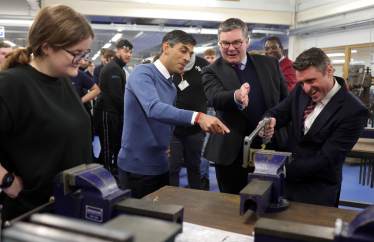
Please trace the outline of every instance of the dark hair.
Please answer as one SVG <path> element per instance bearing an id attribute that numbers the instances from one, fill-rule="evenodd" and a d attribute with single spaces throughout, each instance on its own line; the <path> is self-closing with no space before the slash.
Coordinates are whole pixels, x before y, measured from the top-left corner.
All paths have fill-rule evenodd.
<path id="1" fill-rule="evenodd" d="M 10 44 L 3 42 L 0 43 L 0 48 L 11 48 L 12 46 Z"/>
<path id="2" fill-rule="evenodd" d="M 102 48 L 100 51 L 100 55 L 103 56 L 108 49 L 109 48 Z"/>
<path id="3" fill-rule="evenodd" d="M 245 38 L 248 37 L 248 26 L 241 20 L 237 18 L 230 18 L 222 22 L 218 28 L 218 42 L 220 39 L 220 33 L 223 32 L 227 32 L 234 29 L 241 28 L 244 36 Z"/>
<path id="4" fill-rule="evenodd" d="M 107 48 L 103 56 L 105 59 L 113 58 L 116 54 L 117 53 L 113 50 L 108 48 L 108 50 Z"/>
<path id="5" fill-rule="evenodd" d="M 120 39 L 122 40 L 117 41 L 116 46 L 117 49 L 121 48 L 125 48 L 125 50 L 128 46 L 129 50 L 132 50 L 133 49 L 133 45 L 130 42 L 130 41 L 124 39 Z"/>
<path id="6" fill-rule="evenodd" d="M 266 43 L 268 41 L 272 41 L 273 40 L 277 41 L 277 42 L 279 46 L 279 47 L 283 46 L 281 41 L 279 37 L 275 36 L 270 36 L 272 37 L 267 38 L 265 42 Z"/>
<path id="7" fill-rule="evenodd" d="M 142 60 L 141 64 L 151 64 L 152 63 L 151 60 L 147 59 L 143 59 L 145 60 Z"/>
<path id="8" fill-rule="evenodd" d="M 194 46 L 196 46 L 196 41 L 194 37 L 192 35 L 185 32 L 181 30 L 174 30 L 165 34 L 162 40 L 161 50 L 160 54 L 162 55 L 163 51 L 163 48 L 162 47 L 165 42 L 169 43 L 169 45 L 173 48 L 175 44 L 179 43 L 186 44 L 191 44 Z"/>
<path id="9" fill-rule="evenodd" d="M 160 55 L 162 54 L 158 53 L 153 57 L 153 63 L 157 61 L 160 57 Z"/>
<path id="10" fill-rule="evenodd" d="M 307 69 L 312 66 L 314 67 L 320 72 L 324 75 L 326 74 L 326 70 L 329 65 L 331 65 L 331 62 L 329 58 L 325 53 L 324 51 L 318 48 L 314 47 L 311 48 L 307 50 L 306 50 L 299 55 L 293 63 L 292 67 L 297 71 L 302 71 Z"/>
<path id="11" fill-rule="evenodd" d="M 53 49 L 57 50 L 71 46 L 91 37 L 93 40 L 94 34 L 92 29 L 85 17 L 68 6 L 62 5 L 53 5 L 42 8 L 37 15 L 30 29 L 28 37 L 29 43 L 29 47 L 22 49 L 18 49 L 8 53 L 6 61 L 2 66 L 2 71 L 13 67 L 18 64 L 22 64 L 25 65 L 30 63 L 31 59 L 31 55 L 33 52 L 34 57 L 43 56 L 42 45 L 47 42 Z"/>
<path id="12" fill-rule="evenodd" d="M 216 55 L 216 50 L 212 49 L 214 48 L 208 48 L 210 49 L 206 49 L 204 52 L 204 56 L 207 56 Z"/>

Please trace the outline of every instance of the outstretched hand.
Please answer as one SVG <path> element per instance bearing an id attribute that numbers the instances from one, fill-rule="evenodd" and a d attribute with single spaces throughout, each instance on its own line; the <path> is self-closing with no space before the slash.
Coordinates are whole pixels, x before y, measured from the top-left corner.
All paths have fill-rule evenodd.
<path id="1" fill-rule="evenodd" d="M 208 132 L 212 134 L 216 134 L 220 133 L 223 135 L 226 133 L 230 133 L 230 131 L 218 118 L 207 115 L 203 113 L 201 113 L 197 123 L 205 132 Z"/>
<path id="2" fill-rule="evenodd" d="M 241 88 L 237 90 L 235 94 L 235 98 L 237 102 L 243 104 L 246 108 L 248 105 L 248 95 L 250 91 L 250 85 L 248 83 L 244 83 L 241 87 Z"/>

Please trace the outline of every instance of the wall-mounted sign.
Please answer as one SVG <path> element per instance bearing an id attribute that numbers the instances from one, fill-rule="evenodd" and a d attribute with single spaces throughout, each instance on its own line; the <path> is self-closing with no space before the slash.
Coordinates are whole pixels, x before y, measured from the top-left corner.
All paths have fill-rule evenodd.
<path id="1" fill-rule="evenodd" d="M 0 26 L 0 38 L 4 38 L 5 36 L 5 31 L 4 27 Z"/>

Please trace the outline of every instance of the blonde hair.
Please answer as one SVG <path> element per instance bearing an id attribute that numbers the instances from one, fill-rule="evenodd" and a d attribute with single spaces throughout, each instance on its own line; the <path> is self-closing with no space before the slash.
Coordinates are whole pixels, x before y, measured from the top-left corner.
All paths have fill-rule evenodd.
<path id="1" fill-rule="evenodd" d="M 260 52 L 256 50 L 253 50 L 247 53 L 251 54 L 255 54 L 260 55 Z"/>
<path id="2" fill-rule="evenodd" d="M 90 25 L 84 16 L 67 6 L 63 5 L 51 5 L 43 8 L 36 17 L 30 29 L 28 38 L 29 42 L 29 46 L 24 49 L 18 49 L 8 53 L 6 56 L 7 58 L 1 67 L 1 71 L 12 68 L 18 64 L 28 65 L 31 60 L 31 55 L 33 52 L 34 57 L 43 56 L 42 45 L 47 42 L 52 48 L 57 50 L 71 46 L 80 42 L 90 37 L 94 39 L 94 34 Z"/>
<path id="3" fill-rule="evenodd" d="M 204 56 L 209 56 L 214 55 L 215 56 L 216 55 L 216 51 L 212 48 L 208 48 L 210 49 L 206 49 L 204 53 Z"/>

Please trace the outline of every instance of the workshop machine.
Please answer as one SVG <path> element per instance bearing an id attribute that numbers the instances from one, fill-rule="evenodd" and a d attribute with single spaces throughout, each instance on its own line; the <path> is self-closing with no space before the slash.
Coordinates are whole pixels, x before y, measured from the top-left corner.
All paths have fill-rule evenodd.
<path id="1" fill-rule="evenodd" d="M 263 150 L 270 141 L 267 139 L 265 129 L 268 124 L 270 124 L 271 118 L 269 117 L 265 117 L 260 125 L 248 136 L 244 140 L 243 167 L 251 166 L 255 166 L 255 171 L 248 174 L 248 184 L 240 193 L 240 214 L 243 216 L 248 209 L 256 212 L 260 216 L 265 212 L 280 212 L 286 210 L 290 203 L 284 198 L 284 189 L 285 185 L 284 180 L 284 166 L 292 161 L 292 154 L 285 152 L 278 152 L 271 150 Z M 263 131 L 263 145 L 262 149 L 251 149 L 250 147 L 253 140 L 262 129 Z"/>
<path id="2" fill-rule="evenodd" d="M 3 224 L 7 227 L 2 233 L 4 241 L 30 241 L 27 236 L 36 237 L 35 241 L 135 241 L 173 241 L 177 234 L 182 233 L 183 213 L 183 206 L 161 203 L 156 200 L 141 200 L 131 198 L 131 190 L 119 190 L 115 180 L 111 173 L 98 164 L 90 164 L 76 167 L 62 172 L 54 178 L 54 200 L 11 221 L 7 221 Z M 62 235 L 67 232 L 76 240 L 67 239 Z M 55 214 L 36 214 L 52 209 Z M 81 236 L 88 236 L 99 240 L 84 239 L 80 240 Z M 119 229 L 126 232 L 121 234 L 112 232 Z M 118 237 L 108 236 L 113 233 Z"/>
<path id="3" fill-rule="evenodd" d="M 348 82 L 350 89 L 354 95 L 355 95 L 363 102 L 366 107 L 370 107 L 370 88 L 372 80 L 372 77 L 370 68 L 368 66 L 365 70 L 365 65 L 349 65 L 349 71 Z"/>

